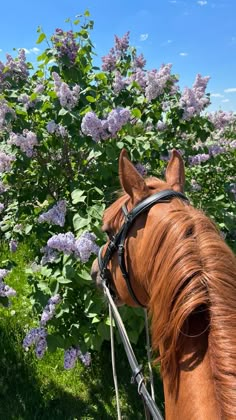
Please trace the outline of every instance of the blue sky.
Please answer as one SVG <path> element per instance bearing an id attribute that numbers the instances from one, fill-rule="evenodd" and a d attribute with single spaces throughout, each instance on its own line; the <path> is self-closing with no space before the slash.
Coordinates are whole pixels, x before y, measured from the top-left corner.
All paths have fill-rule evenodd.
<path id="1" fill-rule="evenodd" d="M 114 34 L 121 36 L 130 29 L 130 43 L 138 48 L 138 52 L 142 52 L 147 60 L 147 69 L 157 68 L 163 63 L 173 63 L 173 72 L 180 76 L 180 87 L 191 86 L 197 73 L 212 76 L 207 89 L 212 95 L 212 104 L 209 110 L 223 109 L 236 111 L 236 0 L 148 0 L 144 1 L 138 0 L 82 0 L 78 1 L 66 0 L 9 0 L 1 4 L 0 33 L 0 60 L 4 61 L 6 52 L 12 53 L 13 48 L 26 48 L 29 52 L 28 57 L 30 61 L 35 61 L 37 53 L 35 47 L 44 48 L 36 45 L 37 34 L 36 29 L 40 24 L 49 37 L 56 27 L 71 29 L 65 21 L 67 17 L 73 18 L 88 8 L 95 23 L 92 39 L 95 45 L 99 63 L 101 62 L 100 57 L 107 54 L 113 43 Z"/>

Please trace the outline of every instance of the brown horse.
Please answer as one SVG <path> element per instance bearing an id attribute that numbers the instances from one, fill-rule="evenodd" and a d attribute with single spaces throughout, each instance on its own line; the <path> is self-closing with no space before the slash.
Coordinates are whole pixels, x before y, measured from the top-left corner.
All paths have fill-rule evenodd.
<path id="1" fill-rule="evenodd" d="M 236 257 L 224 242 L 214 224 L 204 214 L 179 198 L 173 198 L 168 202 L 155 204 L 146 212 L 138 216 L 128 233 L 125 243 L 125 260 L 133 290 L 139 301 L 148 308 L 151 319 L 152 341 L 153 350 L 159 353 L 164 387 L 166 419 L 177 420 L 203 420 L 236 419 Z M 173 151 L 167 167 L 165 181 L 154 178 L 143 179 L 136 170 L 128 158 L 124 149 L 120 154 L 119 167 L 120 181 L 124 194 L 105 211 L 103 229 L 110 236 L 118 231 L 124 220 L 124 216 L 121 209 L 125 202 L 129 211 L 136 205 L 147 197 L 157 192 L 168 189 L 183 192 L 185 176 L 183 160 L 177 151 Z M 108 265 L 116 295 L 122 303 L 135 306 L 133 299 L 130 295 L 119 267 L 117 253 L 115 253 Z M 96 259 L 92 268 L 92 275 L 99 283 L 99 267 Z"/>

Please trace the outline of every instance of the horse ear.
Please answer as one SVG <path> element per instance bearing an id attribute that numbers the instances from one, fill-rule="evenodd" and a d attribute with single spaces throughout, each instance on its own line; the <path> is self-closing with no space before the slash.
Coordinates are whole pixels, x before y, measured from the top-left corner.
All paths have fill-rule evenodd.
<path id="1" fill-rule="evenodd" d="M 121 185 L 126 193 L 131 197 L 132 202 L 134 205 L 138 202 L 145 198 L 149 195 L 149 190 L 143 178 L 135 168 L 129 159 L 127 152 L 124 148 L 120 153 L 119 164 L 119 176 Z"/>
<path id="2" fill-rule="evenodd" d="M 167 183 L 171 186 L 172 189 L 179 192 L 183 192 L 184 190 L 185 178 L 185 172 L 184 163 L 182 157 L 179 152 L 174 149 L 172 152 L 170 160 L 167 167 L 165 176 L 166 178 Z"/>

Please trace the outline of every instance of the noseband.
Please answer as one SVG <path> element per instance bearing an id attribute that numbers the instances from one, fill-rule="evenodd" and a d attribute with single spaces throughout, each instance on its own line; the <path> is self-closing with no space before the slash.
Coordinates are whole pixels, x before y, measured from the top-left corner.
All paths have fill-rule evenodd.
<path id="1" fill-rule="evenodd" d="M 112 258 L 113 254 L 118 250 L 118 260 L 119 266 L 126 283 L 130 295 L 135 303 L 139 306 L 144 307 L 144 306 L 135 295 L 133 288 L 131 284 L 128 272 L 126 267 L 125 260 L 124 252 L 125 248 L 124 244 L 129 230 L 132 225 L 138 216 L 146 211 L 155 204 L 160 203 L 164 203 L 168 202 L 173 198 L 179 198 L 185 201 L 188 201 L 187 197 L 182 193 L 171 190 L 164 190 L 148 197 L 142 201 L 129 212 L 124 204 L 122 208 L 125 217 L 125 221 L 118 232 L 112 238 L 109 242 L 107 248 L 103 257 L 102 258 L 102 253 L 104 246 L 104 244 L 100 249 L 98 257 L 98 261 L 100 272 L 100 276 L 102 280 L 106 282 L 108 288 L 109 286 L 110 273 L 107 267 L 109 262 Z"/>

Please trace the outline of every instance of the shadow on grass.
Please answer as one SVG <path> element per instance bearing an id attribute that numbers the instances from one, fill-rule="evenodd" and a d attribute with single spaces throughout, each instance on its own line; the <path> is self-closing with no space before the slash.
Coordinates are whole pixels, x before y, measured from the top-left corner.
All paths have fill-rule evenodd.
<path id="1" fill-rule="evenodd" d="M 116 419 L 116 412 L 114 390 L 111 366 L 110 347 L 108 343 L 104 345 L 101 353 L 94 355 L 92 368 L 86 370 L 81 368 L 80 375 L 78 379 L 78 391 L 76 386 L 76 392 L 69 392 L 44 373 L 39 375 L 39 367 L 31 355 L 25 355 L 20 344 L 22 339 L 21 332 L 16 330 L 16 324 L 11 324 L 10 318 L 7 323 L 1 319 L 0 324 L 0 419 L 9 420 L 63 420 Z M 144 418 L 142 403 L 138 395 L 136 386 L 129 383 L 131 375 L 124 351 L 120 346 L 117 350 L 117 369 L 120 393 L 122 415 L 123 419 L 135 420 Z M 155 379 L 157 399 L 157 403 L 163 411 L 163 396 L 160 378 L 155 373 Z M 142 350 L 138 350 L 137 356 L 140 362 L 145 357 Z M 85 389 L 85 394 L 80 390 Z"/>

